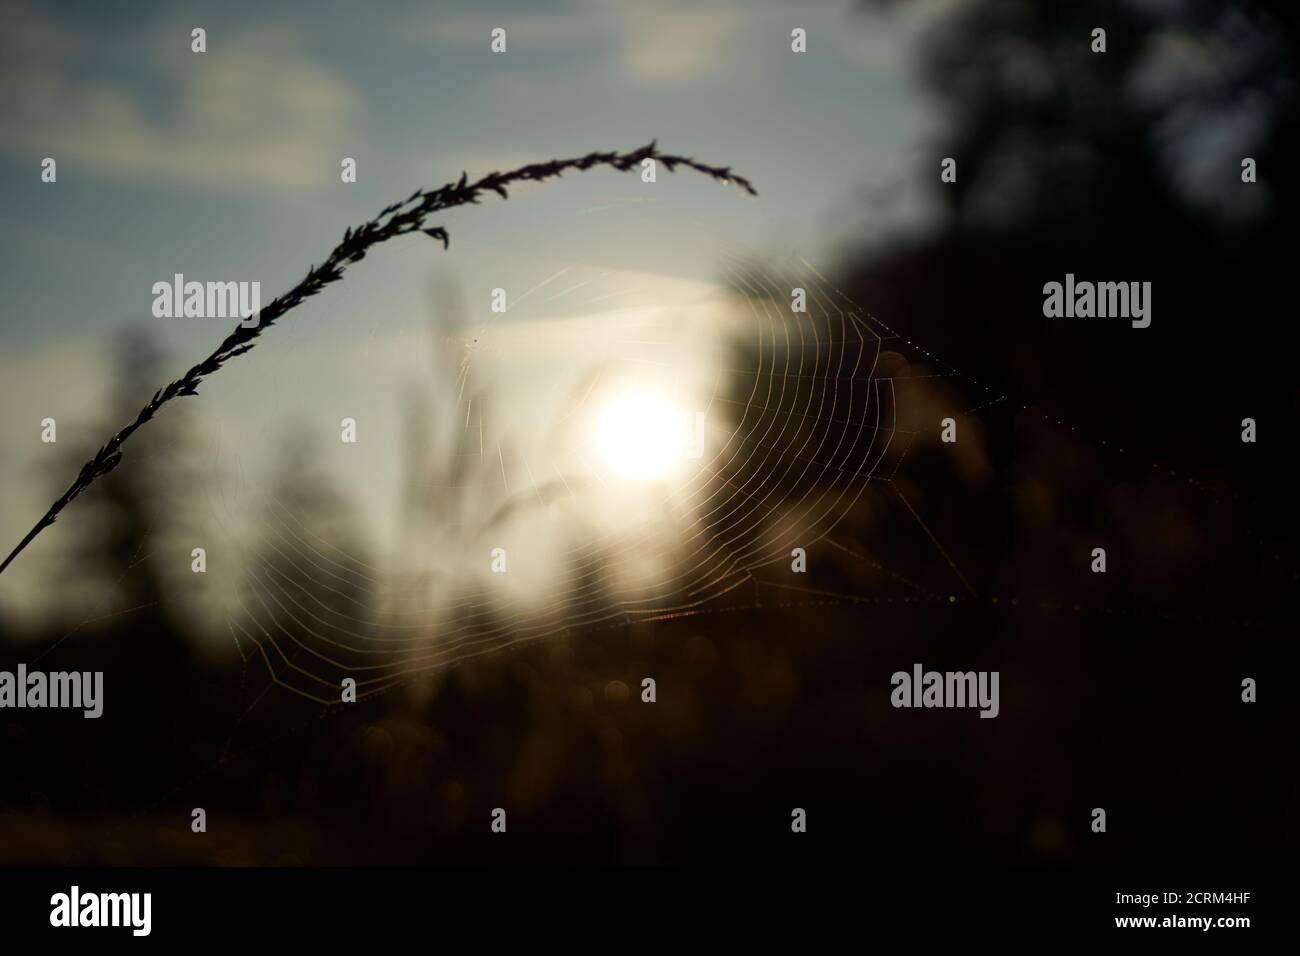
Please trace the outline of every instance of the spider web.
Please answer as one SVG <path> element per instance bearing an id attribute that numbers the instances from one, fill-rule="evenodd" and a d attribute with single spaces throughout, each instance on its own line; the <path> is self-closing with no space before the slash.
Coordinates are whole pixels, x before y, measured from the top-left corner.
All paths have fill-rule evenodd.
<path id="1" fill-rule="evenodd" d="M 803 262 L 794 278 L 732 256 L 725 265 L 726 289 L 743 317 L 727 363 L 718 365 L 703 409 L 707 451 L 672 488 L 661 490 L 646 518 L 612 532 L 595 531 L 559 552 L 560 577 L 543 600 L 519 598 L 483 578 L 439 589 L 436 570 L 425 567 L 399 573 L 365 562 L 316 532 L 280 500 L 271 501 L 264 529 L 270 549 L 252 556 L 229 627 L 243 657 L 259 656 L 276 684 L 321 704 L 338 704 L 343 679 L 355 679 L 358 700 L 381 693 L 458 662 L 557 635 L 758 606 L 799 593 L 825 599 L 828 595 L 796 585 L 789 569 L 794 549 L 810 550 L 828 537 L 872 482 L 890 483 L 916 433 L 900 427 L 896 381 L 878 369 L 883 347 L 900 345 L 891 329 L 852 302 Z M 468 386 L 474 364 L 510 326 L 479 326 L 457 360 L 455 389 L 460 433 L 453 464 L 421 515 L 442 533 L 433 551 L 462 548 L 475 558 L 488 553 L 482 527 L 466 527 L 459 496 L 469 491 L 494 501 L 486 525 L 529 510 L 539 515 L 583 507 L 585 482 L 608 486 L 611 478 L 579 450 L 581 479 L 569 459 L 509 461 L 494 433 L 490 402 Z M 580 419 L 604 381 L 646 364 L 669 365 L 653 340 L 636 338 L 623 341 L 620 355 L 599 370 L 565 414 Z M 949 599 L 881 568 L 919 600 Z M 558 298 L 592 282 L 558 282 L 559 273 L 540 285 L 559 287 Z M 796 285 L 806 290 L 806 312 L 792 312 L 791 292 Z"/>
<path id="2" fill-rule="evenodd" d="M 542 453 L 511 455 L 501 437 L 508 418 L 474 376 L 517 331 L 514 320 L 539 304 L 654 304 L 655 291 L 602 283 L 602 274 L 569 266 L 533 283 L 511 307 L 511 322 L 492 317 L 445 343 L 456 441 L 446 463 L 413 483 L 423 494 L 405 514 L 404 562 L 379 564 L 316 529 L 286 501 L 270 499 L 261 530 L 268 547 L 250 556 L 229 628 L 244 663 L 261 662 L 274 685 L 335 711 L 344 679 L 354 679 L 358 701 L 416 683 L 461 662 L 558 636 L 578 636 L 655 622 L 760 609 L 869 603 L 950 605 L 976 601 L 1069 613 L 1097 605 L 1085 592 L 1069 598 L 982 594 L 926 513 L 934 504 L 915 494 L 904 464 L 923 440 L 934 441 L 944 416 L 966 424 L 1000 406 L 1063 432 L 1076 432 L 1068 421 L 1038 412 L 943 361 L 857 304 L 804 259 L 776 264 L 726 256 L 717 289 L 738 316 L 722 333 L 727 347 L 708 361 L 709 386 L 699 398 L 706 428 L 705 454 L 669 483 L 646 485 L 653 500 L 615 530 L 572 522 L 616 482 L 586 447 L 549 447 Z M 582 422 L 608 382 L 650 366 L 673 374 L 672 309 L 663 309 L 650 324 L 628 325 L 613 355 L 579 385 L 557 380 L 538 389 L 559 401 L 562 421 Z M 521 593 L 510 585 L 521 566 L 514 545 L 508 574 L 486 574 L 489 553 L 511 523 L 524 527 L 523 537 L 554 539 L 550 575 L 541 591 Z M 869 574 L 799 575 L 790 565 L 796 548 L 814 562 L 865 569 Z M 863 516 L 889 510 L 887 559 L 870 542 L 886 525 Z M 1188 490 L 1214 502 L 1227 492 L 1180 474 Z M 806 291 L 806 312 L 792 311 L 792 290 Z M 1124 456 L 1137 451 L 1111 441 L 1108 451 Z M 617 310 L 594 319 L 618 327 Z"/>
<path id="3" fill-rule="evenodd" d="M 157 806 L 215 774 L 240 755 L 308 729 L 320 719 L 349 712 L 339 695 L 343 679 L 355 679 L 358 701 L 423 684 L 459 663 L 561 636 L 576 637 L 683 619 L 743 620 L 745 612 L 868 604 L 928 605 L 1001 604 L 1066 617 L 1082 610 L 1124 614 L 1103 596 L 977 592 L 954 552 L 936 535 L 925 496 L 915 498 L 907 464 L 921 445 L 936 438 L 941 415 L 967 424 L 1000 406 L 1059 434 L 1077 432 L 1070 422 L 1017 401 L 938 358 L 859 306 L 803 259 L 776 266 L 733 256 L 726 258 L 718 291 L 737 308 L 739 322 L 727 328 L 727 358 L 711 362 L 712 381 L 702 403 L 708 436 L 705 455 L 669 486 L 656 486 L 654 505 L 634 523 L 566 541 L 544 596 L 511 594 L 504 575 L 450 573 L 430 555 L 464 554 L 483 566 L 496 527 L 521 514 L 543 527 L 589 508 L 592 491 L 614 482 L 578 452 L 582 478 L 565 455 L 512 459 L 502 453 L 492 396 L 471 381 L 515 327 L 491 318 L 444 345 L 456 428 L 455 453 L 442 471 L 421 476 L 426 495 L 407 535 L 405 562 L 382 564 L 317 527 L 290 502 L 270 494 L 258 528 L 261 550 L 249 550 L 228 631 L 243 663 L 234 723 L 215 763 L 158 798 Z M 672 366 L 674 350 L 640 325 L 619 341 L 620 350 L 569 398 L 562 417 L 578 420 L 599 394 L 601 380 L 642 365 Z M 512 305 L 561 301 L 581 291 L 589 304 L 654 296 L 654 291 L 620 288 L 599 292 L 599 275 L 582 276 L 570 268 L 548 276 Z M 311 716 L 251 730 L 251 716 L 277 691 L 305 704 Z M 851 574 L 829 582 L 791 571 L 792 549 L 804 548 L 813 563 L 870 569 L 870 586 Z M 1208 504 L 1248 497 L 1179 472 L 1178 483 Z M 872 543 L 884 526 L 861 519 L 867 505 L 892 509 L 891 541 L 883 560 Z M 1147 467 L 1142 451 L 1102 438 L 1109 452 Z M 791 290 L 806 289 L 807 313 L 791 311 Z M 269 677 L 260 688 L 252 676 L 257 669 Z M 1150 474 L 1174 473 L 1156 461 Z M 961 386 L 936 393 L 944 381 Z"/>

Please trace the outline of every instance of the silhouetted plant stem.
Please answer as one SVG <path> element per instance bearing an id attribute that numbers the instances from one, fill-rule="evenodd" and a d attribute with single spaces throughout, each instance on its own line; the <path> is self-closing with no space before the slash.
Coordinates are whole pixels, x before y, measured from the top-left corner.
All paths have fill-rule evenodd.
<path id="1" fill-rule="evenodd" d="M 731 173 L 730 168 L 710 166 L 686 157 L 660 153 L 653 142 L 629 153 L 596 152 L 580 157 L 527 165 L 505 173 L 493 172 L 470 184 L 463 173 L 459 181 L 431 190 L 416 190 L 408 199 L 386 207 L 376 218 L 356 228 L 347 228 L 341 241 L 320 266 L 313 266 L 299 283 L 262 309 L 257 325 L 239 325 L 209 356 L 189 369 L 184 376 L 159 390 L 130 423 L 117 432 L 81 469 L 74 481 L 0 565 L 1 574 L 41 531 L 53 524 L 60 512 L 85 489 L 120 464 L 123 444 L 167 403 L 180 396 L 197 395 L 200 382 L 230 360 L 252 349 L 262 331 L 307 299 L 342 277 L 346 267 L 363 259 L 372 247 L 395 237 L 419 231 L 449 246 L 449 235 L 443 227 L 425 225 L 428 217 L 442 210 L 478 202 L 481 194 L 490 191 L 508 199 L 507 186 L 520 181 L 542 181 L 560 176 L 566 170 L 584 171 L 602 165 L 624 172 L 639 168 L 645 159 L 653 159 L 671 172 L 681 165 L 725 183 L 733 183 L 752 195 L 757 195 L 749 180 Z"/>

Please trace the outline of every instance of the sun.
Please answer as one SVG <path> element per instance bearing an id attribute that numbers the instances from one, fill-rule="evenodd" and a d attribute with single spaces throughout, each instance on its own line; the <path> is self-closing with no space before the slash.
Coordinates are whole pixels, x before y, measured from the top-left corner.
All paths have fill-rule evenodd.
<path id="1" fill-rule="evenodd" d="M 613 398 L 598 415 L 596 423 L 596 444 L 607 465 L 620 476 L 631 479 L 650 479 L 664 476 L 683 455 L 682 417 L 665 398 L 649 391 L 626 393 Z"/>

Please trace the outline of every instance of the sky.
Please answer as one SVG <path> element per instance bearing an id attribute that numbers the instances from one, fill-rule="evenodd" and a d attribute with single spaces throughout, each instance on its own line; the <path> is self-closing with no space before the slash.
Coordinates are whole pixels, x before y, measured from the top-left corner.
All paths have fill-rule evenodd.
<path id="1" fill-rule="evenodd" d="M 0 285 L 5 291 L 0 326 L 0 453 L 1 537 L 17 540 L 53 497 L 49 447 L 39 443 L 40 421 L 54 416 L 64 442 L 101 442 L 103 402 L 122 330 L 144 330 L 160 342 L 176 375 L 226 335 L 228 321 L 155 319 L 151 287 L 180 273 L 193 280 L 260 280 L 264 302 L 292 285 L 343 233 L 416 188 L 537 160 L 647 143 L 736 169 L 756 183 L 757 200 L 697 176 L 661 174 L 653 185 L 602 170 L 518 190 L 507 203 L 490 202 L 446 215 L 452 248 L 413 238 L 386 247 L 264 337 L 262 347 L 212 378 L 196 408 L 210 456 L 246 476 L 263 474 L 288 421 L 331 432 L 345 414 L 367 423 L 367 454 L 338 464 L 347 485 L 364 488 L 392 473 L 400 427 L 395 410 L 404 382 L 454 377 L 469 348 L 492 388 L 490 356 L 510 353 L 496 330 L 473 348 L 464 341 L 487 327 L 491 289 L 548 289 L 492 326 L 530 322 L 562 331 L 532 337 L 531 367 L 498 361 L 495 386 L 513 383 L 522 408 L 538 383 L 582 374 L 565 321 L 592 309 L 566 290 L 602 282 L 626 307 L 690 308 L 714 295 L 729 257 L 801 256 L 826 266 L 847 246 L 924 223 L 928 211 L 919 185 L 934 172 L 926 146 L 936 118 L 912 71 L 914 44 L 954 0 L 921 0 L 879 11 L 844 2 L 570 2 L 553 3 L 58 4 L 6 3 L 0 45 Z M 340 182 L 342 158 L 357 160 L 357 183 Z M 376 524 L 392 495 L 366 495 Z M 807 30 L 807 54 L 791 52 L 791 30 Z M 45 156 L 57 160 L 57 182 L 40 181 Z M 490 51 L 491 30 L 506 30 L 506 53 Z M 191 52 L 193 28 L 206 30 L 207 52 Z"/>

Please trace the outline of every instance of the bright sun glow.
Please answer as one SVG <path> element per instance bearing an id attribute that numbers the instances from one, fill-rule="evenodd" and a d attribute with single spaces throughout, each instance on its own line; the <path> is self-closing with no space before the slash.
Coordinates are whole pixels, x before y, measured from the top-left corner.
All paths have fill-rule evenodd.
<path id="1" fill-rule="evenodd" d="M 597 421 L 597 444 L 606 462 L 613 471 L 624 477 L 638 479 L 657 478 L 668 472 L 681 456 L 683 451 L 682 416 L 664 399 L 651 393 L 632 393 L 616 398 L 601 412 Z"/>

